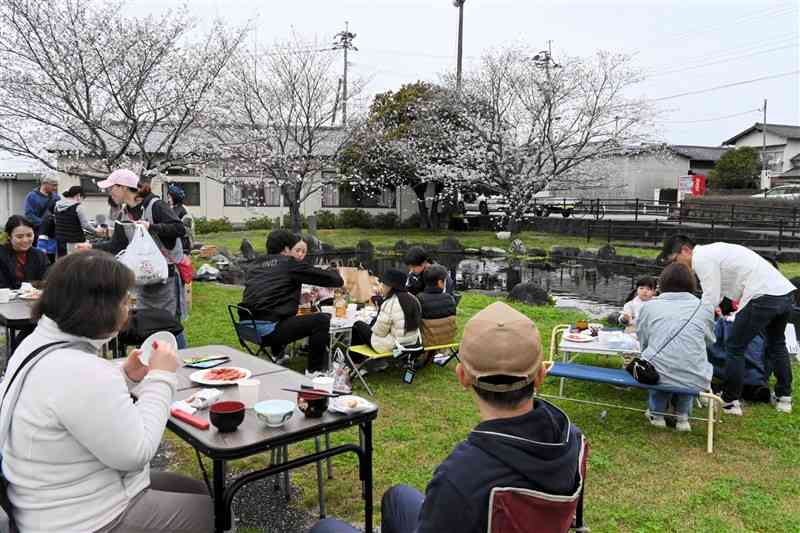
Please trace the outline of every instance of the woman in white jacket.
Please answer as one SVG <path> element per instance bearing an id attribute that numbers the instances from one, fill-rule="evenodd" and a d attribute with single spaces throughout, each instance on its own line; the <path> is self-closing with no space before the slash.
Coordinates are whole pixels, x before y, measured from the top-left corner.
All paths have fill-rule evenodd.
<path id="1" fill-rule="evenodd" d="M 399 269 L 388 269 L 381 279 L 381 290 L 384 300 L 380 307 L 377 317 L 371 326 L 360 320 L 353 325 L 352 338 L 352 345 L 367 344 L 378 353 L 388 352 L 394 349 L 397 343 L 403 346 L 409 347 L 420 343 L 421 307 L 416 298 L 407 291 L 406 286 L 407 274 Z"/>
<path id="2" fill-rule="evenodd" d="M 33 313 L 40 320 L 34 332 L 23 341 L 10 359 L 7 376 L 12 376 L 22 367 L 9 389 L 7 378 L 0 387 L 3 403 L 0 412 L 0 447 L 2 451 L 2 470 L 8 482 L 8 495 L 14 509 L 13 516 L 21 533 L 51 531 L 122 532 L 179 531 L 208 532 L 213 530 L 212 503 L 202 482 L 167 474 L 149 474 L 149 464 L 160 444 L 177 383 L 175 372 L 179 362 L 173 349 L 157 342 L 147 368 L 134 352 L 120 365 L 96 356 L 98 349 L 118 332 L 127 319 L 128 291 L 134 284 L 133 273 L 105 252 L 94 251 L 71 255 L 56 262 L 47 278 L 47 285 Z M 22 366 L 27 356 L 45 345 L 50 347 Z"/>

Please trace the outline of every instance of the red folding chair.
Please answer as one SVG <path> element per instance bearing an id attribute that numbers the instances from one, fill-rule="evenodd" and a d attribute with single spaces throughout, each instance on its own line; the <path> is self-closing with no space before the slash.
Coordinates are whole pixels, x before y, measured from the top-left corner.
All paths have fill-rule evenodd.
<path id="1" fill-rule="evenodd" d="M 570 531 L 586 532 L 590 530 L 583 523 L 583 495 L 588 453 L 588 445 L 584 437 L 581 437 L 581 450 L 579 456 L 579 482 L 574 493 L 567 495 L 557 495 L 534 490 L 510 487 L 496 487 L 491 491 L 489 511 L 488 533 L 566 533 Z"/>

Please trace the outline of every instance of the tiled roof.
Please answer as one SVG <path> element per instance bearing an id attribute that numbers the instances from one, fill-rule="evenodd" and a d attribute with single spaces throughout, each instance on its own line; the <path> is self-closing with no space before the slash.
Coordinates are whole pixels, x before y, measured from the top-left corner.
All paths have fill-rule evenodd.
<path id="1" fill-rule="evenodd" d="M 794 125 L 787 125 L 766 123 L 766 132 L 788 139 L 800 139 L 800 126 Z M 763 132 L 763 123 L 755 123 L 754 125 L 722 143 L 724 145 L 729 145 L 734 144 L 742 137 L 754 131 Z"/>
<path id="2" fill-rule="evenodd" d="M 729 148 L 705 146 L 681 145 L 670 145 L 669 148 L 676 154 L 684 156 L 691 160 L 702 161 L 718 161 L 720 158 Z"/>

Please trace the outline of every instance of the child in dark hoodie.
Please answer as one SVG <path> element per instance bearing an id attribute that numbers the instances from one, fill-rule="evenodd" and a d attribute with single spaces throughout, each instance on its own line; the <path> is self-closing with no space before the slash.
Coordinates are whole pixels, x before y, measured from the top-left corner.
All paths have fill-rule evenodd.
<path id="1" fill-rule="evenodd" d="M 538 492 L 526 497 L 536 499 L 551 512 L 549 528 L 561 527 L 571 523 L 582 488 L 587 446 L 579 429 L 572 425 L 567 415 L 550 403 L 533 397 L 533 392 L 543 381 L 545 374 L 539 333 L 532 321 L 502 302 L 496 302 L 474 316 L 465 326 L 456 373 L 461 385 L 475 392 L 475 399 L 482 421 L 436 470 L 425 495 L 410 487 L 402 485 L 391 488 L 382 499 L 382 530 L 394 532 L 438 533 L 442 532 L 483 533 L 488 530 L 489 508 L 496 510 L 492 517 L 494 526 L 520 513 L 519 500 L 507 499 L 508 493 L 496 489 L 510 487 Z M 319 522 L 310 533 L 350 533 L 358 530 L 335 520 L 327 519 Z M 550 506 L 554 500 L 560 500 L 563 507 Z"/>

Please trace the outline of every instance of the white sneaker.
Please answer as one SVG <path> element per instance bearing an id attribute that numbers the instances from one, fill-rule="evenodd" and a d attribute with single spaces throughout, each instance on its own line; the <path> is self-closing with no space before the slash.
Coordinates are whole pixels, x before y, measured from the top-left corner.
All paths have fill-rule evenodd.
<path id="1" fill-rule="evenodd" d="M 647 417 L 649 421 L 653 426 L 660 428 L 666 428 L 666 421 L 664 416 L 658 415 L 651 415 L 649 410 L 645 412 L 646 419 Z"/>
<path id="2" fill-rule="evenodd" d="M 688 420 L 689 419 L 682 419 L 678 418 L 676 424 L 676 431 L 681 432 L 687 432 L 691 431 L 691 426 Z"/>
<path id="3" fill-rule="evenodd" d="M 789 414 L 792 412 L 792 400 L 790 396 L 777 397 L 773 394 L 771 398 L 771 402 L 775 407 L 778 411 Z"/>
<path id="4" fill-rule="evenodd" d="M 740 400 L 735 400 L 731 402 L 723 403 L 722 407 L 722 411 L 727 414 L 732 415 L 739 416 L 743 416 L 743 412 L 741 406 Z"/>

